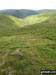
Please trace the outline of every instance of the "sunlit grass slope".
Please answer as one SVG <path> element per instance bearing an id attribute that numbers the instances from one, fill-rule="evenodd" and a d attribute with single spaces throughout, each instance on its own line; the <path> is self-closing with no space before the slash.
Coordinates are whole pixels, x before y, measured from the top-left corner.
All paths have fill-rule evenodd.
<path id="1" fill-rule="evenodd" d="M 45 22 L 51 22 L 52 23 L 53 21 L 53 24 L 56 20 L 56 14 L 50 13 L 52 14 L 48 13 L 50 14 L 43 14 L 30 16 L 25 18 L 25 20 L 28 24 L 32 24 Z"/>
<path id="2" fill-rule="evenodd" d="M 3 23 L 7 25 L 16 25 L 20 26 L 24 24 L 24 21 L 23 20 L 12 16 L 4 15 L 0 15 L 0 23 Z"/>
<path id="3" fill-rule="evenodd" d="M 1 16 L 0 21 L 0 75 L 9 75 L 7 74 L 12 73 L 12 75 L 40 75 L 40 70 L 56 70 L 56 15 L 54 14 L 48 14 L 44 15 L 34 16 L 36 18 L 32 18 L 32 21 L 29 17 L 28 20 L 29 20 L 27 24 L 28 25 L 24 25 L 24 23 L 22 24 L 19 22 L 23 22 L 15 18 L 10 16 L 11 17 L 7 16 L 3 16 L 3 19 L 1 15 L 0 18 Z M 24 54 L 20 55 L 19 56 L 18 52 L 20 52 Z M 23 27 L 22 27 L 19 25 L 23 25 Z M 40 18 L 39 16 L 41 16 L 41 20 Z M 37 20 L 35 19 L 39 19 L 39 21 Z M 17 54 L 14 54 L 12 53 L 16 53 Z M 25 23 L 25 18 L 24 21 Z"/>
<path id="4" fill-rule="evenodd" d="M 20 27 L 25 25 L 25 23 L 22 19 L 18 19 L 18 18 L 12 16 L 0 15 L 0 36 L 8 35 L 12 35 L 17 34 L 17 29 Z M 16 31 L 15 32 L 15 30 L 16 30 Z"/>

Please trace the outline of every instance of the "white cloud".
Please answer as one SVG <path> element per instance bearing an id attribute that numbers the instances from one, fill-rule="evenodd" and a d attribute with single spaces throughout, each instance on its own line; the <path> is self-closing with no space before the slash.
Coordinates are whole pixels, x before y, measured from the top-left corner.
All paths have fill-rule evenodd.
<path id="1" fill-rule="evenodd" d="M 3 9 L 38 9 L 36 10 L 41 9 L 56 9 L 56 0 L 0 0 L 0 10 Z"/>

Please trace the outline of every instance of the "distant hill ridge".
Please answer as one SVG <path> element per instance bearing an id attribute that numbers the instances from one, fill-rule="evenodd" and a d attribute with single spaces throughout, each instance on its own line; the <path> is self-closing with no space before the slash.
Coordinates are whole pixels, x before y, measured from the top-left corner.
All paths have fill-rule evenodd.
<path id="1" fill-rule="evenodd" d="M 36 11 L 32 10 L 28 10 L 22 9 L 18 10 L 14 9 L 16 10 L 12 9 L 8 9 L 10 10 L 0 10 L 0 14 L 3 14 L 13 16 L 20 18 L 23 18 L 28 16 L 40 14 Z"/>
<path id="2" fill-rule="evenodd" d="M 46 13 L 54 13 L 52 12 L 56 13 L 56 10 L 51 9 L 53 10 L 49 9 L 51 10 L 47 9 L 41 10 L 34 10 L 22 9 L 9 9 L 7 10 L 0 10 L 0 14 L 9 15 L 10 16 L 14 16 L 20 18 L 24 18 L 28 16 L 41 14 Z"/>

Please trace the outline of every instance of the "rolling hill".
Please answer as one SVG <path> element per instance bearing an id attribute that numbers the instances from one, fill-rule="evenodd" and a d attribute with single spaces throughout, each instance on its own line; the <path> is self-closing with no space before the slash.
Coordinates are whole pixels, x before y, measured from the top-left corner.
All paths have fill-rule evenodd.
<path id="1" fill-rule="evenodd" d="M 14 31 L 16 30 L 17 31 L 19 27 L 26 25 L 25 24 L 25 23 L 22 19 L 16 18 L 12 16 L 2 15 L 0 15 L 0 36 L 9 35 L 11 35 L 11 33 L 13 34 L 18 33 Z"/>
<path id="2" fill-rule="evenodd" d="M 46 14 L 35 15 L 29 16 L 25 18 L 25 20 L 29 25 L 32 24 L 40 23 L 44 22 L 49 23 L 47 22 L 52 23 L 56 23 L 55 20 L 56 22 L 56 13 L 52 14 L 54 13 L 46 13 L 48 14 L 44 13 Z"/>
<path id="3" fill-rule="evenodd" d="M 0 10 L 0 14 L 9 15 L 10 16 L 14 16 L 18 18 L 24 18 L 28 16 L 35 15 L 44 14 L 47 13 L 45 14 L 52 13 L 56 13 L 56 10 L 50 9 L 39 10 L 35 10 L 23 9 L 18 10 L 14 9 L 11 9 L 7 10 Z"/>
<path id="4" fill-rule="evenodd" d="M 43 23 L 44 25 L 45 23 L 48 24 L 53 24 L 51 23 L 56 24 L 56 14 L 49 14 L 45 15 L 47 14 L 43 14 L 41 15 L 35 15 L 27 17 L 23 19 L 17 18 L 12 16 L 4 15 L 0 15 L 0 36 L 4 35 L 2 36 L 7 35 L 9 35 L 20 34 L 18 33 L 22 26 L 22 30 L 24 27 L 31 26 L 29 25 L 36 26 L 33 24 L 38 24 L 36 25 L 41 24 Z M 3 33 L 7 32 L 6 33 L 6 34 Z M 51 18 L 51 19 L 50 20 L 50 18 Z M 21 32 L 22 32 L 22 31 L 21 30 Z"/>
<path id="5" fill-rule="evenodd" d="M 44 13 L 48 14 L 46 13 L 56 13 L 56 9 L 45 9 L 41 10 L 36 11 L 40 13 L 40 14 Z"/>
<path id="6" fill-rule="evenodd" d="M 16 18 L 12 16 L 2 15 L 0 15 L 0 75 L 8 75 L 10 73 L 13 75 L 40 75 L 40 70 L 56 70 L 56 14 L 52 13 L 53 14 L 47 14 L 35 15 L 27 17 L 23 18 L 25 19 Z"/>
<path id="7" fill-rule="evenodd" d="M 22 9 L 18 10 L 14 9 L 16 10 L 13 9 L 9 9 L 11 10 L 0 10 L 0 14 L 8 15 L 13 16 L 20 18 L 23 18 L 28 16 L 35 15 L 39 14 L 39 13 L 33 10 L 28 10 Z"/>

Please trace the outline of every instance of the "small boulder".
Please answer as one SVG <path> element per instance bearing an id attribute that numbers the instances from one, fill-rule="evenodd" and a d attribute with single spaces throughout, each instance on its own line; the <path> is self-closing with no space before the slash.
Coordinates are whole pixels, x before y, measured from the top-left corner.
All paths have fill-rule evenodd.
<path id="1" fill-rule="evenodd" d="M 11 70 L 9 73 L 8 71 L 8 75 L 12 75 L 12 74 Z"/>
<path id="2" fill-rule="evenodd" d="M 19 51 L 19 55 L 22 56 L 23 56 L 23 52 L 21 51 Z"/>
<path id="3" fill-rule="evenodd" d="M 15 52 L 11 53 L 11 57 L 12 56 L 16 55 L 23 56 L 24 53 L 20 50 L 16 50 Z"/>

